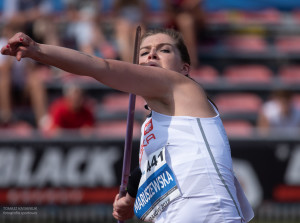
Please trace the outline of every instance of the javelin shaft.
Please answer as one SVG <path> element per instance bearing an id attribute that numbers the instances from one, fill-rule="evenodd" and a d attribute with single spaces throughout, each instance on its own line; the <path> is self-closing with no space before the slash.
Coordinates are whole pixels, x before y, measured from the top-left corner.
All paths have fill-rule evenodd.
<path id="1" fill-rule="evenodd" d="M 126 190 L 128 182 L 129 174 L 130 174 L 131 162 L 132 147 L 133 129 L 135 106 L 136 95 L 132 94 L 129 94 L 129 104 L 127 118 L 127 123 L 126 134 L 124 151 L 123 162 L 122 176 L 120 189 L 119 194 L 120 198 L 125 196 L 126 194 Z M 134 48 L 133 63 L 138 65 L 139 61 L 139 50 L 140 44 L 141 28 L 139 25 L 136 30 L 136 34 L 135 39 Z M 119 223 L 123 223 L 123 221 L 118 221 Z"/>

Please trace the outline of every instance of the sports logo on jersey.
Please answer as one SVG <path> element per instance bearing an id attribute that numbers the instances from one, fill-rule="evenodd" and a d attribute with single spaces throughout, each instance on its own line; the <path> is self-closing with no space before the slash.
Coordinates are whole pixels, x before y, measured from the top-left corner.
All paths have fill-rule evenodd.
<path id="1" fill-rule="evenodd" d="M 144 131 L 144 135 L 148 134 L 149 132 L 153 130 L 152 118 L 145 124 Z"/>

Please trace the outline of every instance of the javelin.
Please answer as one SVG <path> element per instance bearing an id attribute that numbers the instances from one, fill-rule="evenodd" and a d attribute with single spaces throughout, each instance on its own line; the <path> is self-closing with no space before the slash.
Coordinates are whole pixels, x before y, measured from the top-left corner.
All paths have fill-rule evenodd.
<path id="1" fill-rule="evenodd" d="M 127 123 L 126 134 L 124 152 L 123 162 L 122 177 L 120 189 L 119 194 L 119 198 L 124 197 L 126 194 L 126 190 L 129 176 L 130 172 L 131 164 L 132 142 L 133 130 L 134 115 L 135 109 L 135 105 L 136 95 L 130 93 L 129 96 L 129 104 L 127 118 Z M 139 64 L 139 52 L 140 44 L 141 28 L 139 25 L 136 30 L 136 33 L 134 47 L 133 64 Z M 117 222 L 121 223 L 124 221 L 119 221 Z"/>

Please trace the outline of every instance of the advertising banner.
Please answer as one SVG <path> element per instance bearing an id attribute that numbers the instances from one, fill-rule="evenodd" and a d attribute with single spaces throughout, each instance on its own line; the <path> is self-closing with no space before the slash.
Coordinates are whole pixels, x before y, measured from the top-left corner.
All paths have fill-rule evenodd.
<path id="1" fill-rule="evenodd" d="M 119 190 L 122 169 L 124 140 L 77 140 L 40 140 L 0 141 L 0 205 L 21 204 L 79 204 L 102 203 L 112 203 L 115 196 Z M 250 202 L 254 207 L 259 205 L 264 200 L 271 200 L 283 202 L 300 202 L 300 139 L 291 141 L 275 139 L 271 140 L 231 139 L 231 145 L 234 170 Z M 138 165 L 138 158 L 139 140 L 133 140 L 132 168 Z"/>

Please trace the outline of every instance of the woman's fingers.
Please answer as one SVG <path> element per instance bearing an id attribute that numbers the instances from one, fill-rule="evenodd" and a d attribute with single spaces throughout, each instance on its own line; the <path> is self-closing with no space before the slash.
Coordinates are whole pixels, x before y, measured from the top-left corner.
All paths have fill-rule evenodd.
<path id="1" fill-rule="evenodd" d="M 119 199 L 119 195 L 118 193 L 115 197 L 115 202 Z"/>
<path id="2" fill-rule="evenodd" d="M 123 221 L 127 220 L 133 217 L 129 214 L 119 214 L 119 213 L 115 211 L 114 210 L 112 214 L 115 219 Z"/>
<path id="3" fill-rule="evenodd" d="M 17 33 L 12 37 L 8 40 L 8 44 L 13 48 L 14 47 L 20 45 L 28 46 L 29 42 L 29 38 L 30 39 L 26 34 L 20 32 L 18 33 Z"/>
<path id="4" fill-rule="evenodd" d="M 16 34 L 13 37 L 8 40 L 8 44 L 6 46 L 2 47 L 1 52 L 4 56 L 5 55 L 15 56 L 18 61 L 22 60 L 20 59 L 26 56 L 25 55 L 27 48 L 31 45 L 29 44 L 33 43 L 32 39 L 23 33 L 20 33 L 20 32 Z"/>
<path id="5" fill-rule="evenodd" d="M 16 58 L 19 62 L 20 61 L 23 55 L 23 53 L 20 49 L 19 52 L 18 50 L 16 54 Z"/>
<path id="6" fill-rule="evenodd" d="M 24 47 L 20 46 L 17 46 L 13 48 L 9 45 L 8 45 L 4 47 L 2 47 L 1 52 L 4 56 L 5 55 L 15 56 L 18 61 L 20 61 L 23 56 L 24 58 Z"/>
<path id="7" fill-rule="evenodd" d="M 1 50 L 1 54 L 6 55 L 10 55 L 10 51 L 11 51 L 9 44 L 7 44 L 7 45 L 2 47 Z"/>
<path id="8" fill-rule="evenodd" d="M 132 205 L 126 201 L 127 198 L 125 197 L 119 198 L 119 194 L 117 194 L 114 201 L 113 206 L 113 211 L 112 215 L 118 220 L 126 220 L 132 218 L 134 214 Z"/>

